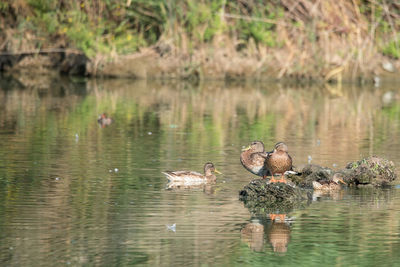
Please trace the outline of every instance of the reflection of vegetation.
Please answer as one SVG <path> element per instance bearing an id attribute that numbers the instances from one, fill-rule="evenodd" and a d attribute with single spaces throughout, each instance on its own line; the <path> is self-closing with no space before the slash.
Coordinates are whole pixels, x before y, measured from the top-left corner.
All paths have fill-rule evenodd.
<path id="1" fill-rule="evenodd" d="M 73 259 L 56 259 L 65 262 L 69 260 L 76 265 L 95 262 L 106 263 L 145 261 L 159 263 L 154 255 L 162 251 L 173 263 L 182 248 L 191 246 L 218 253 L 220 265 L 237 262 L 239 258 L 251 259 L 255 256 L 245 247 L 236 246 L 233 240 L 223 240 L 231 245 L 228 252 L 214 240 L 216 234 L 224 234 L 227 222 L 221 218 L 237 218 L 239 212 L 249 216 L 237 200 L 237 184 L 227 182 L 217 194 L 225 194 L 223 200 L 206 196 L 201 192 L 180 193 L 162 190 L 165 185 L 160 170 L 182 166 L 199 171 L 203 162 L 214 158 L 228 174 L 226 179 L 236 180 L 233 174 L 240 175 L 241 167 L 236 156 L 241 146 L 253 139 L 265 140 L 267 144 L 273 144 L 277 139 L 287 140 L 296 163 L 304 162 L 304 150 L 316 151 L 310 143 L 320 139 L 323 152 L 336 157 L 339 150 L 344 161 L 359 158 L 364 142 L 354 144 L 355 137 L 368 143 L 381 138 L 380 130 L 393 139 L 399 136 L 398 117 L 389 118 L 394 123 L 386 123 L 385 111 L 381 112 L 380 92 L 368 89 L 360 91 L 351 87 L 340 97 L 321 94 L 319 88 L 282 88 L 275 86 L 248 85 L 227 88 L 221 83 L 202 84 L 195 88 L 178 83 L 138 82 L 120 80 L 92 81 L 85 83 L 64 83 L 58 80 L 38 87 L 21 82 L 26 87 L 6 89 L 4 83 L 0 92 L 1 111 L 0 116 L 0 214 L 3 219 L 0 224 L 0 236 L 7 232 L 0 248 L 10 252 L 8 247 L 11 243 L 21 255 L 29 255 L 31 260 L 51 260 L 60 255 L 54 251 L 68 251 L 68 255 L 84 255 Z M 149 235 L 162 233 L 160 224 L 173 222 L 167 220 L 179 220 L 177 231 L 184 223 L 199 235 L 181 242 L 162 235 L 154 244 L 148 245 Z M 295 229 L 322 234 L 328 231 L 319 232 L 310 225 L 295 225 L 291 235 L 287 258 L 279 258 L 284 263 L 295 257 L 304 260 L 312 257 L 299 253 L 304 249 L 297 240 L 305 237 Z M 96 120 L 101 112 L 107 112 L 115 121 L 110 127 L 100 128 Z M 340 224 L 354 225 L 359 218 L 356 212 L 345 216 Z M 362 217 L 362 230 L 373 232 L 374 223 Z M 349 233 L 345 227 L 338 229 L 357 239 L 360 235 L 358 231 Z M 317 215 L 327 219 L 332 215 L 321 208 Z M 325 225 L 328 230 L 339 223 L 328 220 Z M 266 258 L 256 255 L 253 261 L 267 263 Z M 206 253 L 197 257 L 207 263 L 210 257 Z M 385 142 L 374 148 L 382 150 L 389 144 Z M 31 218 L 28 224 L 20 223 L 21 218 Z M 200 204 L 207 208 L 197 210 L 192 206 Z M 216 229 L 209 221 L 222 223 Z M 356 253 L 366 248 L 361 246 L 352 250 Z M 316 246 L 310 245 L 315 254 L 320 251 Z M 271 258 L 267 262 L 277 263 L 279 259 Z M 117 252 L 112 257 L 104 251 Z M 323 248 L 330 249 L 328 244 L 322 244 Z M 343 236 L 338 234 L 338 243 Z M 349 142 L 354 149 L 349 150 Z"/>

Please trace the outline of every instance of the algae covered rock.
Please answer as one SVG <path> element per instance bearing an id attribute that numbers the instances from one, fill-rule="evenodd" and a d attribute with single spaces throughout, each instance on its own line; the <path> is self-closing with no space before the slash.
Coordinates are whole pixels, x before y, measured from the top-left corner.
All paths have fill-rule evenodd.
<path id="1" fill-rule="evenodd" d="M 397 177 L 395 167 L 393 162 L 379 157 L 370 157 L 358 161 L 352 162 L 347 164 L 346 168 L 336 171 L 329 168 L 313 164 L 309 164 L 296 168 L 297 175 L 289 175 L 288 178 L 301 188 L 312 188 L 312 181 L 331 180 L 335 173 L 339 173 L 345 182 L 351 185 L 367 185 L 377 187 L 391 184 Z"/>
<path id="2" fill-rule="evenodd" d="M 301 201 L 308 199 L 306 192 L 292 186 L 282 183 L 268 183 L 268 180 L 262 179 L 257 179 L 252 181 L 239 192 L 239 199 L 244 202 L 245 206 L 254 214 L 267 213 L 285 213 L 291 211 L 294 207 L 298 206 Z"/>
<path id="3" fill-rule="evenodd" d="M 314 164 L 306 164 L 308 165 L 300 166 L 294 169 L 298 174 L 292 175 L 288 175 L 288 178 L 292 181 L 297 185 L 303 188 L 312 188 L 312 185 L 313 181 L 328 180 L 332 178 L 334 173 L 332 169 Z"/>
<path id="4" fill-rule="evenodd" d="M 395 167 L 393 162 L 379 157 L 372 156 L 355 162 L 348 163 L 345 169 L 340 171 L 343 175 L 344 181 L 350 184 L 359 185 L 365 185 L 380 186 L 389 185 L 397 178 L 396 171 Z"/>

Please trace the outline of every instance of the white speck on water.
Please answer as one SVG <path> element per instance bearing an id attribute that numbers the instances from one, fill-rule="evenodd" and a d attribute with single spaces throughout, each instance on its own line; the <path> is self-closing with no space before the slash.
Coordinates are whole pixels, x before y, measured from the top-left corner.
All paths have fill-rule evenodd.
<path id="1" fill-rule="evenodd" d="M 11 250 L 15 249 L 11 246 L 11 247 L 8 248 Z"/>
<path id="2" fill-rule="evenodd" d="M 337 164 L 335 163 L 332 164 L 333 167 L 337 167 Z"/>
<path id="3" fill-rule="evenodd" d="M 109 172 L 110 173 L 113 171 L 110 169 Z"/>
<path id="4" fill-rule="evenodd" d="M 79 140 L 79 136 L 76 132 L 75 137 L 75 141 L 78 142 Z"/>
<path id="5" fill-rule="evenodd" d="M 60 177 L 56 177 L 55 179 L 56 181 L 60 180 Z"/>
<path id="6" fill-rule="evenodd" d="M 152 135 L 152 132 L 148 132 L 148 135 Z"/>
<path id="7" fill-rule="evenodd" d="M 312 160 L 312 159 L 311 155 L 308 155 L 308 163 L 310 164 Z"/>
<path id="8" fill-rule="evenodd" d="M 176 223 L 175 223 L 171 225 L 169 225 L 167 224 L 166 226 L 168 230 L 175 232 L 176 232 Z"/>
<path id="9" fill-rule="evenodd" d="M 114 171 L 117 172 L 120 170 L 117 168 L 115 168 Z"/>

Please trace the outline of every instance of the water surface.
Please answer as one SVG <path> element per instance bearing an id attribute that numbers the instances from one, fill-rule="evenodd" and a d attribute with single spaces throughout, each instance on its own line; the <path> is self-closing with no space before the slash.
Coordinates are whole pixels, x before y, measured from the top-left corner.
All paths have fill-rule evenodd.
<path id="1" fill-rule="evenodd" d="M 287 214 L 285 223 L 272 222 L 265 216 L 254 216 L 238 199 L 238 191 L 254 177 L 239 164 L 240 149 L 253 140 L 262 140 L 270 149 L 276 141 L 285 141 L 296 165 L 312 162 L 336 169 L 343 168 L 348 162 L 372 155 L 384 156 L 399 166 L 400 159 L 400 92 L 395 85 L 388 84 L 378 88 L 334 85 L 298 87 L 275 84 L 242 84 L 206 83 L 195 86 L 179 82 L 152 82 L 125 80 L 78 80 L 50 79 L 35 83 L 28 81 L 8 81 L 3 78 L 0 84 L 0 249 L 0 264 L 11 266 L 46 265 L 140 265 L 187 266 L 195 265 L 310 266 L 336 265 L 341 266 L 394 266 L 400 262 L 400 191 L 397 187 L 380 190 L 344 190 L 337 195 L 316 197 L 314 201 Z M 215 185 L 191 189 L 167 189 L 167 179 L 160 172 L 164 170 L 190 170 L 201 171 L 206 161 L 212 161 L 222 173 Z M 115 120 L 110 126 L 101 127 L 96 119 L 103 111 Z"/>

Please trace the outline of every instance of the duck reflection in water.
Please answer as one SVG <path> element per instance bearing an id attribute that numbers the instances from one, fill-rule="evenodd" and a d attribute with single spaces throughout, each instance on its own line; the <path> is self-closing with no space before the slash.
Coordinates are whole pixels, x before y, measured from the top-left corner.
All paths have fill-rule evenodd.
<path id="1" fill-rule="evenodd" d="M 253 218 L 250 223 L 246 224 L 241 230 L 241 239 L 254 251 L 258 252 L 262 252 L 264 249 L 265 237 L 272 246 L 273 251 L 277 253 L 286 253 L 287 251 L 288 244 L 290 240 L 290 226 L 288 221 L 285 221 L 286 215 L 284 214 L 270 214 L 270 220 L 263 219 Z"/>
<path id="2" fill-rule="evenodd" d="M 251 222 L 246 224 L 241 230 L 241 240 L 248 244 L 249 247 L 254 251 L 259 252 L 263 251 L 264 247 L 264 226 L 260 221 L 259 219 L 252 219 Z"/>
<path id="3" fill-rule="evenodd" d="M 284 221 L 278 220 L 280 221 L 273 220 L 267 230 L 267 235 L 270 243 L 271 243 L 274 252 L 282 253 L 286 253 L 287 251 L 288 244 L 290 240 L 290 226 L 283 220 Z"/>
<path id="4" fill-rule="evenodd" d="M 214 195 L 216 192 L 216 188 L 215 183 L 202 184 L 192 185 L 188 185 L 184 183 L 176 182 L 168 182 L 166 186 L 166 189 L 169 190 L 203 190 L 204 193 L 208 195 Z"/>

